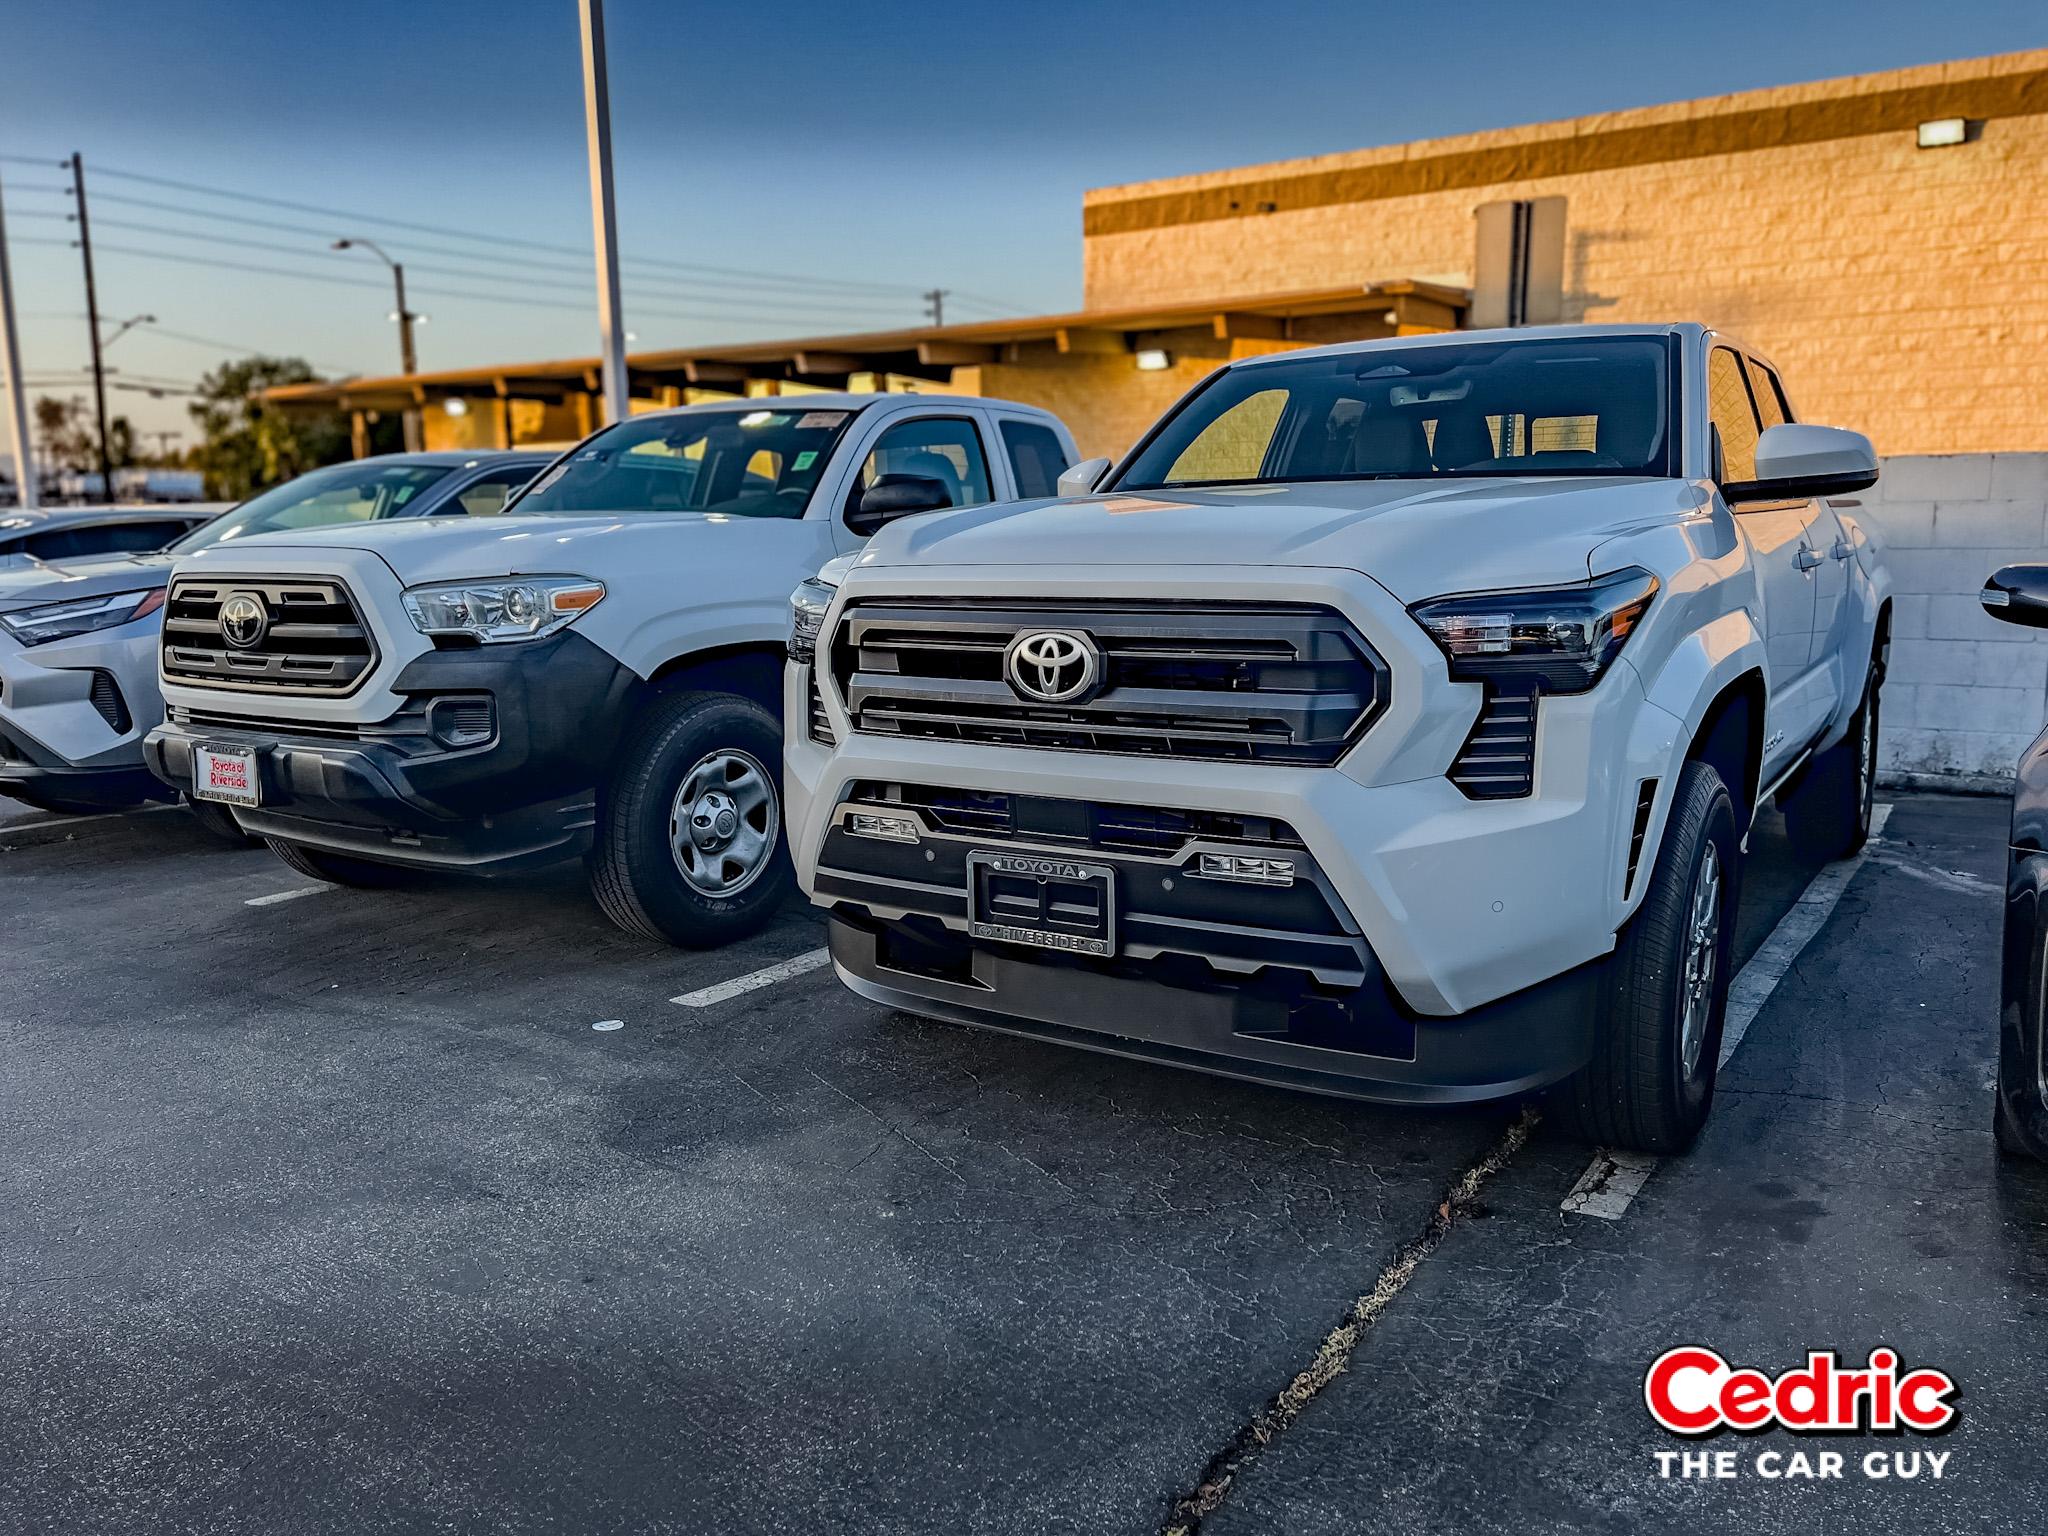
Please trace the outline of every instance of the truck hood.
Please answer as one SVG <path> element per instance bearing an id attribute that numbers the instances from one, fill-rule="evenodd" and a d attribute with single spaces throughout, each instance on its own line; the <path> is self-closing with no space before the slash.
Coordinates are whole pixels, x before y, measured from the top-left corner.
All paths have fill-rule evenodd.
<path id="1" fill-rule="evenodd" d="M 868 568 L 892 565 L 1286 566 L 1347 568 L 1370 576 L 1406 603 L 1458 591 L 1563 584 L 1588 578 L 1593 548 L 1619 535 L 1675 521 L 1700 509 L 1707 496 L 1690 482 L 1669 479 L 1594 477 L 1531 477 L 1456 481 L 1354 481 L 1112 494 L 990 506 L 908 518 L 877 533 L 861 563 Z"/>
<path id="2" fill-rule="evenodd" d="M 745 521 L 715 514 L 632 512 L 616 516 L 564 516 L 428 517 L 330 526 L 224 541 L 181 561 L 181 572 L 259 570 L 267 551 L 351 550 L 370 554 L 390 568 L 403 585 L 480 578 L 549 574 L 583 574 L 605 579 L 622 570 L 644 570 L 658 563 L 673 563 L 679 531 L 687 529 L 710 536 Z"/>
<path id="3" fill-rule="evenodd" d="M 0 611 L 166 585 L 174 557 L 164 553 L 102 555 L 55 561 L 28 560 L 21 563 L 0 562 Z"/>

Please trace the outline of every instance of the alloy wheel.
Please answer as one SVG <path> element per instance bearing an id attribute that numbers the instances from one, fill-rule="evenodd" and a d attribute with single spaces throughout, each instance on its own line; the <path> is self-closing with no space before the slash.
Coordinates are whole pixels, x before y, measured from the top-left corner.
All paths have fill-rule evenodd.
<path id="1" fill-rule="evenodd" d="M 1689 1081 L 1697 1073 L 1711 1015 L 1722 918 L 1723 873 L 1717 843 L 1706 841 L 1688 902 L 1683 960 L 1679 978 L 1679 1005 L 1682 1013 L 1681 1050 L 1683 1073 Z"/>
<path id="2" fill-rule="evenodd" d="M 738 894 L 755 881 L 772 861 L 779 831 L 779 806 L 773 779 L 757 758 L 737 749 L 719 749 L 705 755 L 684 775 L 672 804 L 669 829 L 671 851 L 678 871 L 693 890 L 706 897 L 727 898 Z"/>

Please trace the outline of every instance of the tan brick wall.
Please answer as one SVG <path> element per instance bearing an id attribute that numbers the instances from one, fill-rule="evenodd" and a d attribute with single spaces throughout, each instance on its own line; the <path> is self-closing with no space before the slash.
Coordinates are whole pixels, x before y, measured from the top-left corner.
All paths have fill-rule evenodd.
<path id="1" fill-rule="evenodd" d="M 1882 454 L 2040 451 L 2048 439 L 2048 112 L 1989 118 L 1975 143 L 1920 151 L 1911 127 L 1597 169 L 1322 203 L 1347 187 L 1383 185 L 1407 163 L 1451 169 L 1405 180 L 1456 180 L 1458 164 L 1496 163 L 1507 150 L 1536 170 L 1600 159 L 1584 146 L 1626 141 L 1626 134 L 1677 133 L 1694 148 L 1745 135 L 1796 139 L 1797 131 L 1768 133 L 1776 112 L 1892 101 L 1893 115 L 1945 99 L 1914 92 L 1990 90 L 2048 68 L 2047 50 L 1514 130 L 1094 192 L 1086 201 L 1091 230 L 1172 217 L 1176 201 L 1212 214 L 1218 189 L 1273 190 L 1280 211 L 1091 233 L 1084 242 L 1087 305 L 1109 307 L 1412 277 L 1470 283 L 1476 206 L 1486 201 L 1555 195 L 1567 197 L 1566 319 L 1605 322 L 1696 320 L 1733 331 L 1781 365 L 1802 416 L 1869 432 Z"/>

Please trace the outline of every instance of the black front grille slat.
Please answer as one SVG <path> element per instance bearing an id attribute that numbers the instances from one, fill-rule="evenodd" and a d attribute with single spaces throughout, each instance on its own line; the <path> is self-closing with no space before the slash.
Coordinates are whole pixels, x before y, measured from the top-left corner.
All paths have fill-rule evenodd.
<path id="1" fill-rule="evenodd" d="M 89 701 L 116 734 L 126 734 L 132 727 L 132 718 L 117 682 L 110 672 L 96 668 L 92 673 Z"/>
<path id="2" fill-rule="evenodd" d="M 166 680 L 234 690 L 339 695 L 350 693 L 377 662 L 375 644 L 346 586 L 338 579 L 263 577 L 217 579 L 184 577 L 173 582 L 167 598 L 161 661 Z M 220 626 L 220 614 L 227 599 L 241 592 L 257 598 L 269 617 L 262 639 L 247 647 L 230 646 Z"/>
<path id="3" fill-rule="evenodd" d="M 808 727 L 811 740 L 821 745 L 831 746 L 836 744 L 836 736 L 825 708 L 815 671 L 807 670 L 808 696 Z"/>
<path id="4" fill-rule="evenodd" d="M 1307 848 L 1294 827 L 1277 818 L 1246 814 L 1022 797 L 1007 793 L 857 780 L 845 794 L 852 803 L 917 810 L 931 828 L 982 840 L 1025 836 L 1034 844 L 1070 843 L 1099 851 L 1173 857 L 1194 842 L 1239 843 L 1258 847 Z"/>
<path id="5" fill-rule="evenodd" d="M 1489 689 L 1485 704 L 1448 774 L 1454 784 L 1470 799 L 1522 798 L 1532 794 L 1537 702 L 1532 694 L 1498 694 Z"/>
<path id="6" fill-rule="evenodd" d="M 852 604 L 829 646 L 833 678 L 859 731 L 930 739 L 1136 755 L 1306 763 L 1333 763 L 1386 705 L 1388 668 L 1347 619 L 1327 607 L 1294 604 L 901 599 Z M 1019 695 L 1004 676 L 1004 655 L 1016 635 L 1040 627 L 1084 632 L 1101 650 L 1101 684 L 1092 694 L 1067 705 L 1037 705 Z"/>

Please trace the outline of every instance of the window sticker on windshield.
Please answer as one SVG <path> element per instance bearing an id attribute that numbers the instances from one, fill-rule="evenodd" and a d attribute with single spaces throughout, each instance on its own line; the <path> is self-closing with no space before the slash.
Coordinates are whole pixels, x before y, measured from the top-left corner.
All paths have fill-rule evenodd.
<path id="1" fill-rule="evenodd" d="M 796 430 L 819 430 L 835 428 L 845 421 L 847 413 L 842 411 L 817 411 L 804 414 L 796 422 Z"/>
<path id="2" fill-rule="evenodd" d="M 816 451 L 807 450 L 800 453 L 795 457 L 792 467 L 792 472 L 801 472 L 808 469 L 816 460 L 818 456 Z"/>

